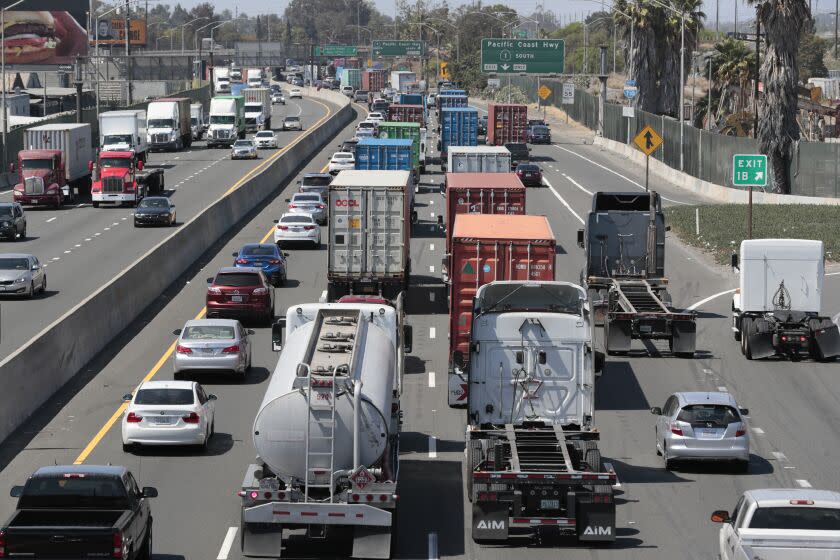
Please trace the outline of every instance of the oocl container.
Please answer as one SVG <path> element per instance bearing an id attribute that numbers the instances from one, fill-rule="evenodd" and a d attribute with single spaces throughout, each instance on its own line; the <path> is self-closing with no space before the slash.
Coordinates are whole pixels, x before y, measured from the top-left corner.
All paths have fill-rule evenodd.
<path id="1" fill-rule="evenodd" d="M 527 127 L 527 106 L 511 104 L 491 104 L 488 107 L 487 143 L 493 145 L 503 145 L 507 143 L 525 143 Z"/>

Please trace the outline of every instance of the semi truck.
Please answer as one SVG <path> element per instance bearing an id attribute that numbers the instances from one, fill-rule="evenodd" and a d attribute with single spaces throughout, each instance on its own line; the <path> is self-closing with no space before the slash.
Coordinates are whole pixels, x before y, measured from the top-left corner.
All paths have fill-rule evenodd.
<path id="1" fill-rule="evenodd" d="M 840 333 L 830 317 L 821 314 L 824 276 L 824 243 L 818 240 L 785 239 L 742 240 L 739 255 L 733 253 L 732 266 L 740 270 L 739 287 L 733 295 L 731 328 L 736 341 L 740 341 L 742 353 L 749 360 L 781 355 L 797 361 L 804 354 L 816 360 L 834 360 L 840 353 Z"/>
<path id="2" fill-rule="evenodd" d="M 143 110 L 122 110 L 99 113 L 99 146 L 102 151 L 134 151 L 138 158 L 145 162 L 147 158 L 148 145 L 147 130 L 147 113 Z"/>
<path id="3" fill-rule="evenodd" d="M 244 96 L 217 96 L 211 99 L 209 115 L 209 127 L 207 141 L 207 148 L 219 146 L 230 147 L 236 140 L 245 138 L 245 125 Z"/>
<path id="4" fill-rule="evenodd" d="M 51 124 L 28 128 L 25 132 L 24 145 L 28 148 L 18 152 L 17 162 L 12 165 L 12 171 L 18 173 L 18 179 L 13 192 L 13 200 L 19 204 L 30 205 L 51 205 L 57 208 L 66 202 L 74 202 L 76 194 L 83 195 L 89 193 L 91 172 L 87 164 L 93 158 L 92 133 L 90 124 L 65 123 L 67 124 Z"/>
<path id="5" fill-rule="evenodd" d="M 407 122 L 385 121 L 378 124 L 378 134 L 380 139 L 408 139 L 412 141 L 412 166 L 422 174 L 425 173 L 425 129 L 420 124 L 412 122 Z"/>
<path id="6" fill-rule="evenodd" d="M 341 86 L 344 87 L 348 86 L 353 88 L 354 91 L 360 89 L 361 89 L 361 70 L 354 68 L 344 68 L 340 80 Z"/>
<path id="7" fill-rule="evenodd" d="M 528 121 L 527 105 L 490 103 L 488 106 L 487 145 L 504 145 L 510 143 L 526 143 L 526 137 Z"/>
<path id="8" fill-rule="evenodd" d="M 329 186 L 329 207 L 328 300 L 333 301 L 350 294 L 376 294 L 392 299 L 408 287 L 411 267 L 410 252 L 410 203 L 413 187 L 409 171 L 379 171 L 345 170 L 338 173 Z"/>
<path id="9" fill-rule="evenodd" d="M 452 146 L 447 153 L 447 170 L 451 173 L 510 173 L 512 168 L 510 151 L 505 146 Z"/>
<path id="10" fill-rule="evenodd" d="M 386 87 L 387 77 L 387 70 L 383 69 L 368 69 L 362 72 L 362 89 L 363 89 L 373 92 L 380 92 Z"/>
<path id="11" fill-rule="evenodd" d="M 147 131 L 149 148 L 153 150 L 163 150 L 167 149 L 178 151 L 190 147 L 192 142 L 191 113 L 190 106 L 192 101 L 188 98 L 162 98 L 149 103 L 147 110 Z"/>
<path id="12" fill-rule="evenodd" d="M 492 281 L 554 281 L 556 240 L 548 220 L 545 216 L 485 214 L 458 214 L 455 218 L 452 237 L 446 263 L 450 278 L 448 293 L 449 305 L 449 329 L 448 402 L 450 406 L 463 406 L 467 404 L 469 381 L 467 377 L 468 365 L 464 358 L 469 358 L 470 330 L 472 323 L 472 302 L 479 287 Z"/>
<path id="13" fill-rule="evenodd" d="M 89 165 L 93 175 L 93 181 L 91 189 L 92 207 L 97 208 L 102 204 L 128 205 L 136 206 L 146 196 L 150 194 L 162 194 L 164 190 L 164 169 L 157 169 L 144 171 L 144 162 L 137 157 L 135 153 L 130 151 L 100 151 L 95 162 L 91 161 Z"/>
<path id="14" fill-rule="evenodd" d="M 281 352 L 254 421 L 253 442 L 259 459 L 247 467 L 241 488 L 241 549 L 244 556 L 279 558 L 285 544 L 284 530 L 302 530 L 306 539 L 340 541 L 351 534 L 353 558 L 389 558 L 397 504 L 401 418 L 400 400 L 402 392 L 405 354 L 411 351 L 411 327 L 403 324 L 402 294 L 393 305 L 378 303 L 303 303 L 290 306 L 285 316 L 272 327 L 272 347 Z"/>
<path id="15" fill-rule="evenodd" d="M 478 135 L 478 111 L 473 107 L 451 107 L 442 109 L 440 116 L 440 125 L 441 129 L 438 148 L 440 152 L 442 168 L 445 164 L 449 146 L 476 146 Z M 445 172 L 447 168 L 445 166 L 443 170 Z"/>
<path id="16" fill-rule="evenodd" d="M 599 432 L 594 426 L 595 377 L 603 366 L 603 355 L 595 352 L 585 289 L 572 283 L 531 279 L 512 282 L 493 281 L 479 287 L 469 305 L 471 316 L 464 353 L 469 388 L 466 439 L 466 494 L 472 506 L 471 523 L 473 539 L 478 542 L 503 543 L 512 536 L 522 534 L 539 538 L 548 535 L 568 535 L 583 543 L 610 543 L 616 539 L 615 474 L 610 465 L 604 463 L 598 448 Z"/>
<path id="17" fill-rule="evenodd" d="M 602 324 L 604 329 L 604 343 L 608 354 L 624 354 L 631 350 L 632 340 L 667 340 L 670 352 L 679 357 L 693 357 L 696 343 L 696 312 L 676 309 L 667 290 L 668 281 L 665 275 L 665 237 L 666 227 L 659 194 L 652 191 L 646 193 L 632 192 L 596 192 L 593 196 L 592 208 L 587 217 L 585 228 L 578 231 L 578 245 L 585 250 L 585 264 L 581 274 L 581 284 L 585 285 L 594 311 L 595 324 Z"/>
<path id="18" fill-rule="evenodd" d="M 213 67 L 214 81 L 214 94 L 230 94 L 232 82 L 231 73 L 229 69 L 225 67 Z M 240 78 L 237 82 L 241 81 L 241 74 Z"/>
<path id="19" fill-rule="evenodd" d="M 249 87 L 242 92 L 244 97 L 245 127 L 247 131 L 252 131 L 269 130 L 271 127 L 271 93 L 269 89 L 260 87 L 256 88 Z"/>
<path id="20" fill-rule="evenodd" d="M 263 86 L 264 80 L 263 70 L 259 68 L 247 68 L 247 84 L 248 88 L 260 88 Z"/>

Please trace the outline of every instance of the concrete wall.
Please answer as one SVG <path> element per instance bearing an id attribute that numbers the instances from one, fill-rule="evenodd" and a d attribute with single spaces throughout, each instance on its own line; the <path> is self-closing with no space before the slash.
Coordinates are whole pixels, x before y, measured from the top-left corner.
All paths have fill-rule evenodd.
<path id="1" fill-rule="evenodd" d="M 89 296 L 51 324 L 0 363 L 0 442 L 7 437 L 127 327 L 179 277 L 231 228 L 278 190 L 293 174 L 298 166 L 315 154 L 353 119 L 353 111 L 345 104 L 319 127 L 311 129 L 285 152 L 235 191 L 211 203 L 207 208 L 145 254 L 131 266 L 116 275 L 113 280 Z"/>

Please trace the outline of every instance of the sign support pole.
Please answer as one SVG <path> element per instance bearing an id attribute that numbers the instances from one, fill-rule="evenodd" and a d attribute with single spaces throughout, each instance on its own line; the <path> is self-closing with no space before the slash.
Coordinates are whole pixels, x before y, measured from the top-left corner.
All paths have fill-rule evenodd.
<path id="1" fill-rule="evenodd" d="M 645 177 L 645 189 L 647 193 L 649 190 L 649 163 L 650 155 L 646 155 Z"/>
<path id="2" fill-rule="evenodd" d="M 753 187 L 749 185 L 748 205 L 747 222 L 747 238 L 752 240 L 753 206 Z"/>

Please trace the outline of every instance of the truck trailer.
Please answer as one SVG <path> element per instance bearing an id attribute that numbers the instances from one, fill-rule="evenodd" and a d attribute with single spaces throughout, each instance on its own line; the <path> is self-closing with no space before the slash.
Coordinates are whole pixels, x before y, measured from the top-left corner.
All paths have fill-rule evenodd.
<path id="1" fill-rule="evenodd" d="M 260 87 L 254 88 L 249 87 L 242 91 L 245 100 L 244 102 L 245 124 L 246 131 L 254 131 L 269 130 L 271 127 L 271 93 L 269 89 Z"/>
<path id="2" fill-rule="evenodd" d="M 147 113 L 143 110 L 122 110 L 99 113 L 99 145 L 101 151 L 133 151 L 138 159 L 144 162 L 147 160 L 148 143 L 147 132 Z"/>
<path id="3" fill-rule="evenodd" d="M 527 143 L 526 135 L 528 122 L 527 105 L 490 103 L 488 107 L 488 120 L 486 138 L 489 145 L 503 145 L 511 143 Z"/>
<path id="4" fill-rule="evenodd" d="M 451 146 L 447 154 L 447 170 L 451 173 L 510 173 L 513 168 L 511 164 L 512 156 L 510 150 L 504 146 Z"/>

